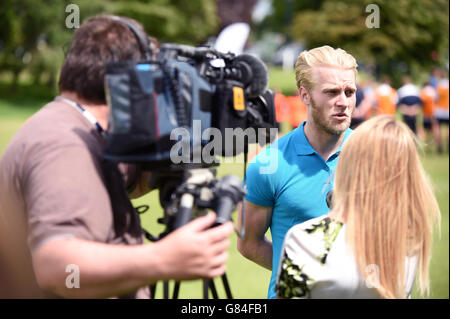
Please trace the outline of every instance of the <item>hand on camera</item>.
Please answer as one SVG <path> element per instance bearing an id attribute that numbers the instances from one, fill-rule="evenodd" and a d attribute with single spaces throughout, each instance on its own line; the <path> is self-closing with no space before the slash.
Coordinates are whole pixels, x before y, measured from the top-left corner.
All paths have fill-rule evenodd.
<path id="1" fill-rule="evenodd" d="M 229 237 L 233 231 L 233 224 L 230 222 L 211 228 L 216 218 L 215 212 L 195 219 L 189 223 L 173 232 L 159 242 L 162 256 L 161 257 L 168 261 L 167 266 L 164 271 L 166 279 L 186 280 L 200 278 L 213 278 L 224 274 L 228 257 L 227 249 L 230 243 Z"/>

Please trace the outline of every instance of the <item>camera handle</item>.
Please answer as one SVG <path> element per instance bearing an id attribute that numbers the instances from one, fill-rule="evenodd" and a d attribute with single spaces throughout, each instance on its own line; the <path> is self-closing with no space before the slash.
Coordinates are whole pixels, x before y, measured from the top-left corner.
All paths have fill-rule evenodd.
<path id="1" fill-rule="evenodd" d="M 214 179 L 214 174 L 208 169 L 193 169 L 188 172 L 189 175 L 186 180 L 180 188 L 182 189 L 182 193 L 180 198 L 179 207 L 178 207 L 174 225 L 174 229 L 177 229 L 188 223 L 192 217 L 192 210 L 194 205 L 195 199 L 194 193 L 195 193 L 198 186 L 211 183 Z M 174 194 L 175 196 L 178 194 Z"/>
<path id="2" fill-rule="evenodd" d="M 186 193 L 181 196 L 180 203 L 180 205 L 178 211 L 174 226 L 174 229 L 177 229 L 188 223 L 190 221 L 192 214 L 192 210 L 194 202 L 194 198 L 195 199 L 193 195 L 189 193 Z"/>
<path id="3" fill-rule="evenodd" d="M 240 186 L 240 182 L 234 177 L 227 176 L 217 181 L 212 171 L 208 169 L 191 169 L 186 177 L 185 181 L 171 194 L 171 203 L 178 203 L 178 207 L 174 216 L 174 207 L 170 205 L 164 207 L 167 216 L 170 216 L 175 217 L 172 230 L 177 229 L 188 223 L 191 220 L 195 203 L 195 199 L 200 196 L 203 201 L 210 200 L 209 196 L 204 194 L 200 190 L 202 186 L 214 184 L 216 195 L 218 198 L 217 217 L 214 226 L 228 221 L 234 206 L 239 197 L 244 195 L 242 191 L 239 191 Z M 214 299 L 218 299 L 217 291 L 215 286 L 214 279 L 203 280 L 203 295 L 204 299 L 208 299 L 209 289 Z M 221 277 L 227 299 L 233 299 L 226 272 Z M 169 299 L 169 281 L 163 281 L 163 299 Z M 181 282 L 175 281 L 172 298 L 177 299 L 179 293 Z M 160 239 L 171 231 L 171 229 L 158 238 L 154 237 L 146 231 L 147 238 L 153 241 Z M 150 286 L 151 298 L 155 298 L 156 287 L 156 283 Z"/>

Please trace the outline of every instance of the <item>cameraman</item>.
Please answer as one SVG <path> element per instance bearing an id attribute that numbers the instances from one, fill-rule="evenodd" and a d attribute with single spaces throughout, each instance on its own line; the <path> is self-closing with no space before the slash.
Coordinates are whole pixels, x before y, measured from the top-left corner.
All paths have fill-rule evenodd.
<path id="1" fill-rule="evenodd" d="M 61 94 L 29 119 L 10 142 L 0 162 L 0 297 L 33 298 L 54 297 L 77 298 L 102 298 L 115 297 L 144 298 L 149 296 L 148 285 L 160 280 L 185 280 L 199 278 L 211 278 L 224 274 L 230 235 L 233 229 L 231 223 L 209 229 L 215 219 L 214 213 L 198 218 L 153 244 L 144 245 L 139 218 L 128 197 L 127 191 L 136 197 L 149 191 L 147 184 L 149 173 L 141 173 L 136 166 L 123 165 L 121 171 L 103 161 L 104 133 L 108 123 L 109 108 L 105 101 L 104 82 L 104 63 L 109 61 L 138 60 L 143 58 L 136 36 L 127 25 L 109 16 L 97 16 L 88 20 L 76 31 L 69 51 L 61 70 L 59 84 Z M 79 286 L 69 284 L 77 273 L 71 269 L 79 270 Z M 143 28 L 135 21 L 126 19 L 142 32 Z M 149 38 L 148 41 L 156 53 L 155 41 Z"/>

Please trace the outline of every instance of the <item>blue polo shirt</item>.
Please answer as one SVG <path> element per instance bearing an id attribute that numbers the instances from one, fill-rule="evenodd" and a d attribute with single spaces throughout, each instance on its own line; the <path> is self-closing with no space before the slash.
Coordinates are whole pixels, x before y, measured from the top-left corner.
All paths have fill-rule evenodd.
<path id="1" fill-rule="evenodd" d="M 319 153 L 315 151 L 306 138 L 304 131 L 305 121 L 298 128 L 275 141 L 254 158 L 249 164 L 246 172 L 247 184 L 247 191 L 246 200 L 260 206 L 273 207 L 270 229 L 272 238 L 273 249 L 272 272 L 268 294 L 268 298 L 276 298 L 275 287 L 281 251 L 284 238 L 288 230 L 293 226 L 308 220 L 328 213 L 329 209 L 326 203 L 326 194 L 333 188 L 334 172 L 342 146 L 325 162 Z M 344 142 L 351 133 L 352 129 L 347 129 L 344 138 Z"/>

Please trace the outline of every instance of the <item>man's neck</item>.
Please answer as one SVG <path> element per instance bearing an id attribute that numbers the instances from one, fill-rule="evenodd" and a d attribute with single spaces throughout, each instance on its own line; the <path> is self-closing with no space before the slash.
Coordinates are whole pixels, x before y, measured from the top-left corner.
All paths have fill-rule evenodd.
<path id="1" fill-rule="evenodd" d="M 310 144 L 322 157 L 326 162 L 329 157 L 337 151 L 341 145 L 344 139 L 345 131 L 338 135 L 328 133 L 321 129 L 312 121 L 307 121 L 304 127 L 304 132 L 307 139 Z"/>
<path id="2" fill-rule="evenodd" d="M 107 104 L 103 104 L 93 103 L 89 101 L 83 99 L 79 97 L 76 93 L 67 91 L 63 91 L 60 95 L 65 98 L 69 99 L 79 104 L 86 110 L 93 115 L 102 128 L 106 131 L 108 123 L 109 108 Z"/>

